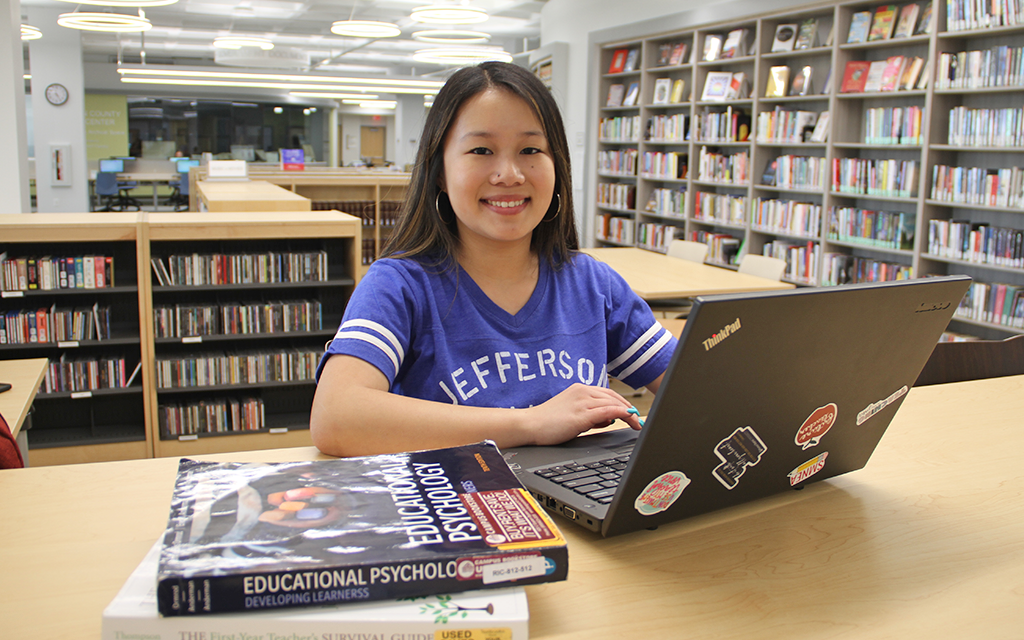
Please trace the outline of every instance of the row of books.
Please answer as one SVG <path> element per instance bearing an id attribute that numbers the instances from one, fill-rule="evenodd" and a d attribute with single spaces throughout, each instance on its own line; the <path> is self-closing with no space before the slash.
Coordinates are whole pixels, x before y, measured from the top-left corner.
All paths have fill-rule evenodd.
<path id="1" fill-rule="evenodd" d="M 947 21 L 946 26 L 947 31 L 958 31 L 989 28 L 1024 24 L 1024 3 L 1020 0 L 989 0 L 981 2 L 974 0 L 946 0 Z"/>
<path id="2" fill-rule="evenodd" d="M 916 196 L 919 177 L 918 162 L 913 160 L 846 158 L 833 158 L 832 181 L 833 189 L 844 194 L 910 198 Z"/>
<path id="3" fill-rule="evenodd" d="M 912 213 L 869 210 L 853 207 L 830 207 L 827 228 L 827 237 L 831 240 L 887 249 L 912 249 L 915 232 L 915 219 Z"/>
<path id="4" fill-rule="evenodd" d="M 154 274 L 161 286 L 231 285 L 257 283 L 291 283 L 317 281 L 326 281 L 328 276 L 328 256 L 326 250 L 302 252 L 276 252 L 233 254 L 202 254 L 196 253 L 181 255 L 156 256 L 151 259 Z"/>
<path id="5" fill-rule="evenodd" d="M 242 398 L 205 398 L 198 401 L 160 404 L 158 411 L 159 429 L 164 436 L 177 437 L 188 435 L 262 430 L 265 425 L 265 409 L 263 399 L 256 397 L 244 397 Z"/>
<path id="6" fill-rule="evenodd" d="M 1024 328 L 1024 289 L 1019 285 L 1000 283 L 987 283 L 974 281 L 971 285 L 954 315 L 955 317 L 1016 328 Z"/>
<path id="7" fill-rule="evenodd" d="M 1024 268 L 1024 230 L 990 225 L 961 220 L 945 220 L 937 219 L 929 221 L 928 232 L 928 252 L 932 255 L 946 258 L 1013 268 Z"/>
<path id="8" fill-rule="evenodd" d="M 703 91 L 701 97 L 702 102 L 724 102 L 730 100 L 750 98 L 750 84 L 744 72 L 711 71 L 707 74 Z"/>
<path id="9" fill-rule="evenodd" d="M 636 185 L 616 183 L 598 183 L 597 204 L 600 206 L 624 210 L 631 210 L 635 207 Z"/>
<path id="10" fill-rule="evenodd" d="M 712 151 L 705 147 L 701 147 L 699 154 L 699 164 L 698 179 L 702 181 L 727 183 L 736 185 L 748 183 L 750 179 L 749 170 L 749 152 L 743 151 L 733 154 L 725 154 Z"/>
<path id="11" fill-rule="evenodd" d="M 364 226 L 375 226 L 378 222 L 382 226 L 392 226 L 396 225 L 401 214 L 402 202 L 384 200 L 380 201 L 379 214 L 376 213 L 377 207 L 374 200 L 344 200 L 342 201 L 313 201 L 310 206 L 314 210 L 337 210 L 352 215 L 361 219 Z"/>
<path id="12" fill-rule="evenodd" d="M 321 355 L 320 351 L 308 349 L 290 349 L 275 352 L 267 351 L 254 351 L 189 354 L 156 358 L 156 381 L 160 389 L 225 385 L 233 385 L 312 380 Z"/>
<path id="13" fill-rule="evenodd" d="M 636 175 L 637 169 L 637 162 L 639 152 L 635 149 L 630 148 L 618 150 L 603 150 L 598 152 L 597 164 L 598 172 L 606 174 L 629 175 Z"/>
<path id="14" fill-rule="evenodd" d="M 922 144 L 924 139 L 922 127 L 923 115 L 923 108 L 916 106 L 906 107 L 884 107 L 868 108 L 864 110 L 863 142 L 869 144 L 880 144 L 893 145 L 897 144 L 916 145 Z"/>
<path id="15" fill-rule="evenodd" d="M 623 217 L 614 216 L 610 214 L 603 214 L 598 216 L 595 234 L 598 239 L 617 243 L 621 244 L 630 245 L 634 243 L 633 224 L 631 219 Z"/>
<path id="16" fill-rule="evenodd" d="M 819 116 L 817 112 L 803 110 L 787 109 L 776 107 L 771 111 L 763 111 L 758 114 L 756 126 L 756 138 L 759 143 L 788 143 L 792 144 L 815 140 L 814 135 Z"/>
<path id="17" fill-rule="evenodd" d="M 936 77 L 936 89 L 967 89 L 993 87 L 1017 87 L 1024 86 L 1024 47 L 1003 45 L 998 45 L 985 50 L 976 50 L 953 53 L 939 53 Z"/>
<path id="18" fill-rule="evenodd" d="M 947 141 L 949 145 L 968 146 L 1024 146 L 1024 108 L 975 108 L 959 106 L 949 110 Z"/>
<path id="19" fill-rule="evenodd" d="M 33 256 L 9 257 L 6 250 L 0 253 L 0 267 L 2 290 L 8 292 L 20 291 L 105 288 L 115 286 L 113 256 Z"/>
<path id="20" fill-rule="evenodd" d="M 946 202 L 995 207 L 1024 208 L 1024 169 L 1018 167 L 1002 168 L 988 168 L 935 165 L 933 169 L 931 199 Z"/>
<path id="21" fill-rule="evenodd" d="M 700 141 L 707 142 L 743 142 L 749 140 L 751 122 L 749 114 L 741 110 L 729 106 L 724 111 L 718 112 L 707 110 L 696 115 L 694 119 L 694 128 Z"/>
<path id="22" fill-rule="evenodd" d="M 689 240 L 706 244 L 709 248 L 706 258 L 706 262 L 728 265 L 737 264 L 743 242 L 738 238 L 725 233 L 702 230 L 690 231 Z"/>
<path id="23" fill-rule="evenodd" d="M 782 277 L 792 281 L 812 283 L 816 281 L 817 277 L 819 259 L 821 250 L 820 244 L 812 242 L 797 243 L 776 239 L 765 244 L 762 253 L 767 256 L 784 260 L 787 265 Z"/>
<path id="24" fill-rule="evenodd" d="M 812 81 L 813 67 L 809 66 L 802 66 L 792 78 L 792 83 L 790 83 L 791 75 L 791 67 L 784 65 L 770 66 L 765 93 L 765 97 L 805 96 L 814 94 Z"/>
<path id="25" fill-rule="evenodd" d="M 822 157 L 785 154 L 779 156 L 768 163 L 768 167 L 762 177 L 762 184 L 769 186 L 775 186 L 788 189 L 802 189 L 819 190 L 825 187 L 827 177 L 827 160 Z"/>
<path id="26" fill-rule="evenodd" d="M 658 49 L 658 58 L 656 64 L 658 66 L 676 66 L 692 62 L 688 54 L 691 53 L 689 43 L 685 41 L 678 41 L 676 42 L 668 42 L 659 44 Z"/>
<path id="27" fill-rule="evenodd" d="M 929 62 L 922 57 L 895 55 L 882 60 L 869 61 L 863 60 L 853 60 L 846 63 L 840 88 L 840 93 L 885 92 L 920 90 L 926 89 L 930 77 Z"/>
<path id="28" fill-rule="evenodd" d="M 675 217 L 683 217 L 685 212 L 686 192 L 684 188 L 675 189 L 661 188 L 652 189 L 645 211 L 659 215 Z"/>
<path id="29" fill-rule="evenodd" d="M 608 74 L 628 73 L 638 70 L 640 62 L 640 48 L 620 48 L 613 51 L 608 70 Z"/>
<path id="30" fill-rule="evenodd" d="M 822 206 L 814 203 L 769 198 L 756 198 L 751 209 L 751 226 L 759 230 L 774 233 L 779 233 L 797 236 L 817 237 L 820 232 L 822 213 Z"/>
<path id="31" fill-rule="evenodd" d="M 819 46 L 818 27 L 818 18 L 809 18 L 797 23 L 781 23 L 776 26 L 774 37 L 770 51 L 774 53 L 802 50 Z M 831 44 L 831 32 L 827 39 L 827 44 Z"/>
<path id="32" fill-rule="evenodd" d="M 602 118 L 599 123 L 599 138 L 603 141 L 639 142 L 641 133 L 641 120 L 640 116 L 621 116 L 623 117 L 606 118 Z"/>
<path id="33" fill-rule="evenodd" d="M 864 282 L 876 282 L 912 279 L 914 275 L 913 267 L 909 265 L 840 253 L 825 253 L 820 280 L 823 287 Z"/>
<path id="34" fill-rule="evenodd" d="M 364 236 L 362 240 L 361 253 L 361 264 L 365 266 L 373 263 L 377 258 L 377 252 L 375 238 L 371 235 L 368 237 Z"/>
<path id="35" fill-rule="evenodd" d="M 47 366 L 40 392 L 51 393 L 69 392 L 74 393 L 108 389 L 125 388 L 131 385 L 141 369 L 141 362 L 137 364 L 133 370 L 129 369 L 124 357 L 85 358 L 68 358 L 66 354 L 57 359 L 51 359 Z"/>
<path id="36" fill-rule="evenodd" d="M 688 154 L 681 152 L 648 152 L 644 153 L 641 167 L 642 175 L 649 178 L 662 179 L 686 179 L 688 174 Z"/>
<path id="37" fill-rule="evenodd" d="M 614 84 L 610 85 L 605 107 L 609 108 L 628 107 L 638 105 L 640 83 L 636 81 L 629 84 L 628 90 L 624 84 Z"/>
<path id="38" fill-rule="evenodd" d="M 737 225 L 742 225 L 746 223 L 749 200 L 746 196 L 740 196 L 699 191 L 695 194 L 694 213 L 694 219 L 704 222 L 716 222 Z"/>
<path id="39" fill-rule="evenodd" d="M 111 311 L 109 306 L 100 307 L 97 302 L 90 308 L 59 308 L 54 305 L 47 308 L 13 310 L 0 314 L 0 344 L 60 343 L 110 339 L 111 335 L 110 321 Z"/>
<path id="40" fill-rule="evenodd" d="M 652 100 L 652 105 L 679 104 L 687 100 L 689 96 L 685 94 L 686 83 L 684 79 L 659 78 L 655 80 L 654 92 Z"/>
<path id="41" fill-rule="evenodd" d="M 736 28 L 725 34 L 709 34 L 705 36 L 702 59 L 707 62 L 725 59 L 731 59 L 753 55 L 755 42 L 754 31 L 748 28 Z"/>
<path id="42" fill-rule="evenodd" d="M 319 331 L 323 328 L 322 306 L 319 300 L 294 300 L 290 301 L 272 301 L 253 303 L 178 304 L 170 306 L 158 306 L 154 308 L 154 325 L 156 338 L 176 338 L 197 336 Z"/>
<path id="43" fill-rule="evenodd" d="M 674 114 L 672 115 L 655 115 L 648 119 L 644 137 L 646 141 L 655 142 L 684 142 L 689 140 L 690 134 L 690 116 L 683 114 Z"/>
<path id="44" fill-rule="evenodd" d="M 846 43 L 860 43 L 928 34 L 932 31 L 934 23 L 932 3 L 928 1 L 923 10 L 919 4 L 911 3 L 902 5 L 884 4 L 874 9 L 857 12 L 852 15 Z"/>
<path id="45" fill-rule="evenodd" d="M 674 226 L 656 223 L 641 223 L 637 225 L 637 241 L 640 246 L 656 251 L 662 252 L 666 252 L 670 243 L 675 239 L 678 228 Z"/>

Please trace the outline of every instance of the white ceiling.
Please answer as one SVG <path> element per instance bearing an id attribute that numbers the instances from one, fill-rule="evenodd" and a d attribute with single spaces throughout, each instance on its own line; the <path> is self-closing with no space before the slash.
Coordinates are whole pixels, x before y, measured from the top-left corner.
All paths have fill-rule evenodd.
<path id="1" fill-rule="evenodd" d="M 414 62 L 411 57 L 417 50 L 439 46 L 412 40 L 411 32 L 433 28 L 460 28 L 489 32 L 493 37 L 486 46 L 500 46 L 513 55 L 539 46 L 540 12 L 546 0 L 474 0 L 466 3 L 487 10 L 490 16 L 486 22 L 468 26 L 425 25 L 412 21 L 409 16 L 413 8 L 427 4 L 453 3 L 449 0 L 181 0 L 175 4 L 143 10 L 155 27 L 142 34 L 116 34 L 80 32 L 85 62 L 125 62 L 140 62 L 143 47 L 147 64 L 214 65 L 213 38 L 227 34 L 266 37 L 280 47 L 298 48 L 309 53 L 309 70 L 380 75 L 444 77 L 451 69 L 441 65 Z M 383 20 L 396 23 L 403 30 L 400 37 L 375 40 L 337 36 L 330 32 L 332 22 L 347 19 Z M 133 9 L 109 9 L 52 0 L 22 0 L 22 14 L 26 14 L 26 6 L 43 5 L 81 11 L 112 11 L 134 13 Z M 47 38 L 66 29 L 57 25 L 37 24 Z"/>

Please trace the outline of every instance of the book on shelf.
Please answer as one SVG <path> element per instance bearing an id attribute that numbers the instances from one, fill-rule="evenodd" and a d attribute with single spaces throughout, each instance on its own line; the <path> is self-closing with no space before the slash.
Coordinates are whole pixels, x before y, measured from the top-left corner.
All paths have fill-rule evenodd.
<path id="1" fill-rule="evenodd" d="M 725 100 L 745 99 L 749 97 L 749 82 L 746 76 L 745 72 L 733 72 L 730 81 L 729 86 L 726 91 Z"/>
<path id="2" fill-rule="evenodd" d="M 180 640 L 184 638 L 332 638 L 495 638 L 503 640 L 526 640 L 528 636 L 528 603 L 524 587 L 511 587 L 365 603 L 332 605 L 321 607 L 193 616 L 162 616 L 158 613 L 156 589 L 160 544 L 156 543 L 103 612 L 101 639 L 106 640 L 123 640 L 127 638 L 146 638 L 150 640 Z"/>
<path id="3" fill-rule="evenodd" d="M 707 34 L 704 39 L 703 58 L 704 61 L 713 61 L 718 60 L 721 54 L 724 40 L 723 36 L 718 34 Z"/>
<path id="4" fill-rule="evenodd" d="M 722 47 L 721 56 L 724 59 L 730 59 L 749 55 L 752 38 L 752 33 L 750 29 L 744 28 L 740 28 L 730 31 L 725 39 Z"/>
<path id="5" fill-rule="evenodd" d="M 914 56 L 906 63 L 899 85 L 899 90 L 914 90 L 920 77 L 924 66 L 925 60 L 919 56 Z"/>
<path id="6" fill-rule="evenodd" d="M 914 35 L 926 35 L 932 32 L 934 25 L 933 1 L 927 1 L 920 13 Z"/>
<path id="7" fill-rule="evenodd" d="M 928 84 L 932 67 L 931 59 L 925 60 L 925 62 L 919 78 L 915 86 L 916 90 L 922 90 L 927 89 Z"/>
<path id="8" fill-rule="evenodd" d="M 830 93 L 832 88 L 833 76 L 831 66 L 826 72 L 825 81 L 822 88 L 821 94 L 826 95 Z"/>
<path id="9" fill-rule="evenodd" d="M 689 45 L 684 42 L 678 42 L 673 48 L 668 64 L 674 66 L 680 65 L 685 63 Z"/>
<path id="10" fill-rule="evenodd" d="M 765 97 L 782 97 L 787 94 L 790 70 L 788 66 L 782 65 L 770 66 Z"/>
<path id="11" fill-rule="evenodd" d="M 907 61 L 907 57 L 900 55 L 895 56 L 890 56 L 886 61 L 886 65 L 882 75 L 880 91 L 896 91 L 899 87 Z"/>
<path id="12" fill-rule="evenodd" d="M 667 66 L 671 57 L 672 49 L 672 45 L 669 43 L 662 43 L 658 45 L 658 60 L 656 66 Z"/>
<path id="13" fill-rule="evenodd" d="M 724 102 L 727 93 L 732 82 L 732 74 L 727 71 L 710 71 L 707 78 L 704 82 L 704 91 L 699 98 L 705 102 Z"/>
<path id="14" fill-rule="evenodd" d="M 881 91 L 882 79 L 888 64 L 887 60 L 878 60 L 870 62 L 863 90 L 865 92 L 876 92 Z"/>
<path id="15" fill-rule="evenodd" d="M 493 442 L 487 441 L 458 447 L 355 458 L 262 464 L 181 460 L 171 499 L 170 515 L 159 559 L 157 594 L 159 613 L 168 616 L 190 615 L 383 600 L 542 583 L 566 579 L 568 558 L 565 539 L 545 512 L 519 482 Z"/>
<path id="16" fill-rule="evenodd" d="M 670 103 L 675 104 L 683 102 L 686 83 L 684 79 L 676 79 L 673 84 L 670 96 Z"/>
<path id="17" fill-rule="evenodd" d="M 622 73 L 625 69 L 627 58 L 629 54 L 629 50 L 624 48 L 620 49 L 617 49 L 613 52 L 608 71 L 609 74 Z"/>
<path id="18" fill-rule="evenodd" d="M 831 47 L 834 39 L 836 26 L 834 22 L 830 25 L 828 33 L 824 42 L 824 46 Z"/>
<path id="19" fill-rule="evenodd" d="M 818 20 L 814 18 L 809 18 L 800 23 L 794 47 L 795 50 L 801 50 L 816 47 L 818 46 L 818 39 L 817 32 Z"/>
<path id="20" fill-rule="evenodd" d="M 803 66 L 796 74 L 793 79 L 788 95 L 793 96 L 805 96 L 812 93 L 812 78 L 813 68 L 810 66 Z"/>
<path id="21" fill-rule="evenodd" d="M 631 82 L 623 100 L 622 106 L 634 106 L 637 104 L 637 100 L 639 96 L 639 82 Z"/>
<path id="22" fill-rule="evenodd" d="M 625 63 L 623 71 L 626 72 L 636 71 L 639 60 L 640 49 L 634 48 L 629 50 Z"/>
<path id="23" fill-rule="evenodd" d="M 668 78 L 660 78 L 655 81 L 654 93 L 652 103 L 657 105 L 664 104 L 668 104 L 670 96 L 672 79 Z"/>
<path id="24" fill-rule="evenodd" d="M 909 37 L 914 35 L 916 29 L 918 16 L 920 11 L 920 6 L 916 3 L 910 3 L 903 6 L 899 11 L 899 15 L 892 37 L 897 38 Z"/>
<path id="25" fill-rule="evenodd" d="M 770 52 L 781 52 L 792 51 L 795 45 L 797 33 L 799 26 L 795 23 L 784 23 L 777 25 L 774 38 Z"/>
<path id="26" fill-rule="evenodd" d="M 610 85 L 608 95 L 606 102 L 606 107 L 621 107 L 625 93 L 625 85 L 617 83 Z"/>
<path id="27" fill-rule="evenodd" d="M 847 43 L 862 43 L 867 41 L 868 34 L 871 26 L 873 14 L 871 11 L 856 12 L 852 16 L 847 39 Z"/>
<path id="28" fill-rule="evenodd" d="M 867 41 L 885 40 L 891 38 L 895 24 L 898 9 L 897 5 L 881 5 L 874 11 L 870 30 L 868 34 Z"/>
<path id="29" fill-rule="evenodd" d="M 813 130 L 810 137 L 811 142 L 823 143 L 827 141 L 830 121 L 830 112 L 826 110 L 819 114 Z"/>
<path id="30" fill-rule="evenodd" d="M 849 61 L 846 65 L 840 87 L 840 93 L 852 93 L 863 92 L 866 84 L 868 72 L 872 63 L 868 61 Z"/>
<path id="31" fill-rule="evenodd" d="M 778 158 L 774 158 L 767 163 L 761 178 L 761 184 L 768 186 L 775 186 L 777 181 Z"/>

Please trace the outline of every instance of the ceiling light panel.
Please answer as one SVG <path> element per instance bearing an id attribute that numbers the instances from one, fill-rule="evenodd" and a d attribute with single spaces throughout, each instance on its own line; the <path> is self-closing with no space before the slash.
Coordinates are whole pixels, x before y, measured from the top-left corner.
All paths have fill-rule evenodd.
<path id="1" fill-rule="evenodd" d="M 21 40 L 25 41 L 38 39 L 42 37 L 42 33 L 41 30 L 33 26 L 25 24 L 21 24 L 20 30 L 21 32 Z"/>
<path id="2" fill-rule="evenodd" d="M 413 39 L 418 41 L 431 43 L 444 44 L 474 44 L 485 43 L 490 40 L 490 34 L 484 32 L 465 30 L 455 30 L 434 29 L 430 30 L 418 31 L 412 34 Z"/>
<path id="3" fill-rule="evenodd" d="M 480 23 L 486 21 L 489 16 L 485 10 L 468 5 L 435 4 L 414 8 L 410 17 L 415 21 L 430 24 L 446 24 L 451 25 Z"/>
<path id="4" fill-rule="evenodd" d="M 244 36 L 222 36 L 214 39 L 213 46 L 219 48 L 237 50 L 244 48 L 258 48 L 262 50 L 270 50 L 274 48 L 274 43 L 268 39 L 264 38 Z"/>
<path id="5" fill-rule="evenodd" d="M 112 32 L 117 33 L 146 31 L 153 27 L 150 21 L 141 16 L 135 16 L 128 14 L 79 12 L 61 14 L 58 18 L 58 25 L 70 28 L 87 31 Z"/>
<path id="6" fill-rule="evenodd" d="M 338 35 L 345 36 L 377 39 L 395 37 L 401 35 L 401 29 L 396 25 L 392 23 L 366 20 L 345 20 L 332 23 L 331 32 Z"/>

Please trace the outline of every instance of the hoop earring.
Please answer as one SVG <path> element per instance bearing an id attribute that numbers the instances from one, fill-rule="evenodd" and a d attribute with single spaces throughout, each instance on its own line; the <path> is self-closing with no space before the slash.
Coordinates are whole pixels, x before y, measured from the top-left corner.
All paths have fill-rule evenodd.
<path id="1" fill-rule="evenodd" d="M 441 209 L 439 201 L 440 195 L 445 192 L 439 191 L 435 197 L 435 206 L 437 213 L 438 217 L 443 224 L 448 225 L 452 223 L 444 219 L 441 213 Z M 454 223 L 454 216 L 452 221 Z"/>
<path id="2" fill-rule="evenodd" d="M 558 216 L 560 212 L 561 206 L 560 194 L 556 193 L 555 195 L 558 200 L 558 205 L 555 212 L 551 218 L 546 218 L 542 219 L 542 222 L 550 222 L 555 220 Z"/>

